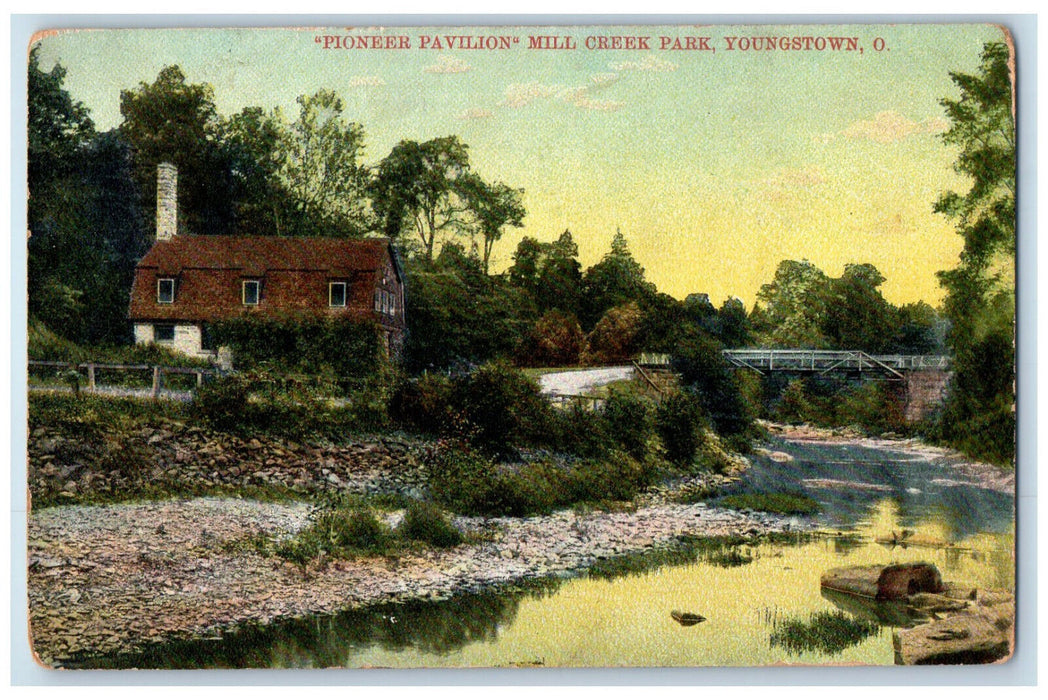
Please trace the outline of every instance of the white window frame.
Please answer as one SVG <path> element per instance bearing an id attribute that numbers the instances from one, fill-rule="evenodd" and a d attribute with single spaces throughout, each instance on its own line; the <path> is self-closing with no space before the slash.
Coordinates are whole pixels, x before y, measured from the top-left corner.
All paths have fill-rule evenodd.
<path id="1" fill-rule="evenodd" d="M 242 304 L 246 306 L 258 306 L 261 298 L 261 280 L 254 279 L 250 280 L 242 280 Z M 255 299 L 252 303 L 248 301 L 247 290 L 249 285 L 255 285 Z"/>
<path id="2" fill-rule="evenodd" d="M 158 344 L 172 344 L 174 343 L 177 331 L 175 324 L 163 323 L 165 324 L 154 324 L 153 330 L 154 336 L 154 342 Z M 171 328 L 171 337 L 166 339 L 161 339 L 159 336 L 159 331 L 160 327 Z"/>
<path id="3" fill-rule="evenodd" d="M 347 307 L 348 301 L 348 284 L 344 281 L 329 281 L 329 307 L 342 308 Z M 335 303 L 334 296 L 334 291 L 336 287 L 342 287 L 342 303 Z"/>
<path id="4" fill-rule="evenodd" d="M 157 279 L 157 303 L 162 304 L 171 304 L 175 302 L 176 288 L 176 282 L 175 278 L 166 277 Z M 170 298 L 165 300 L 162 295 L 161 288 L 164 283 L 170 283 Z"/>

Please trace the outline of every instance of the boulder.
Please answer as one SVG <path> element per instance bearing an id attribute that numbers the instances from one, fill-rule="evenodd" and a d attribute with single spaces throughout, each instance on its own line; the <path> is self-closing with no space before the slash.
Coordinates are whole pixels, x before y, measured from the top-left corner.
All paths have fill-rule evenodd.
<path id="1" fill-rule="evenodd" d="M 883 566 L 878 565 L 868 566 L 835 568 L 824 573 L 821 578 L 821 586 L 830 590 L 880 600 L 904 600 L 909 596 L 919 593 L 942 593 L 945 589 L 938 569 L 932 564 L 921 562 Z"/>
<path id="2" fill-rule="evenodd" d="M 904 665 L 965 664 L 983 664 L 1006 660 L 1012 653 L 1014 638 L 1014 622 L 1015 614 L 1014 597 L 1004 592 L 993 591 L 991 596 L 981 596 L 962 610 L 954 612 L 943 618 L 908 629 L 901 629 L 892 633 L 896 664 Z"/>

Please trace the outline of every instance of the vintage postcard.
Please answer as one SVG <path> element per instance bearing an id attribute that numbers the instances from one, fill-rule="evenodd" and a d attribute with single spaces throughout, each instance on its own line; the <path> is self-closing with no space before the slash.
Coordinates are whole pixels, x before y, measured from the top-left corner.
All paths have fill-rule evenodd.
<path id="1" fill-rule="evenodd" d="M 52 30 L 36 34 L 27 48 L 28 626 L 34 658 L 45 669 L 883 666 L 1001 664 L 1016 653 L 1015 445 L 1016 43 L 1002 25 L 922 24 L 451 26 Z"/>

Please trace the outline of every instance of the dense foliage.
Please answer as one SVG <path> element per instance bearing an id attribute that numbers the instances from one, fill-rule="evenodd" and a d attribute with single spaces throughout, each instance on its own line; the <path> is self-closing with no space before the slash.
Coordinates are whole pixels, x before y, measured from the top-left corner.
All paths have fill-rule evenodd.
<path id="1" fill-rule="evenodd" d="M 942 137 L 960 150 L 954 169 L 971 180 L 967 193 L 946 192 L 934 207 L 954 220 L 964 243 L 958 267 L 939 274 L 946 292 L 945 313 L 951 324 L 948 342 L 953 353 L 955 378 L 939 423 L 942 437 L 975 455 L 1009 465 L 1015 456 L 1015 355 L 1016 151 L 1013 97 L 1009 47 L 1000 42 L 986 44 L 977 74 L 950 73 L 960 92 L 960 99 L 942 99 L 951 125 Z"/>

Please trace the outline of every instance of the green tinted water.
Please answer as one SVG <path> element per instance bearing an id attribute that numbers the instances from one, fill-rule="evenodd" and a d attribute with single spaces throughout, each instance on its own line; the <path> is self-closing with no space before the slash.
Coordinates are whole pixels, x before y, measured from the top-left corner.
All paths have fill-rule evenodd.
<path id="1" fill-rule="evenodd" d="M 350 667 L 649 666 L 728 666 L 780 664 L 893 664 L 892 626 L 910 624 L 902 610 L 868 609 L 845 597 L 836 604 L 820 594 L 820 574 L 831 567 L 921 561 L 935 563 L 947 581 L 965 582 L 980 587 L 1014 590 L 1013 534 L 1005 533 L 954 536 L 947 517 L 930 516 L 904 523 L 919 538 L 949 542 L 951 546 L 902 548 L 878 544 L 873 539 L 902 530 L 897 503 L 888 498 L 873 504 L 868 517 L 846 536 L 799 540 L 797 544 L 741 545 L 733 557 L 664 568 L 609 580 L 589 577 L 550 582 L 539 591 L 464 596 L 449 601 L 387 606 L 275 625 L 216 642 L 169 646 L 145 657 L 105 660 L 101 665 L 111 667 Z M 670 617 L 673 610 L 701 614 L 707 621 L 685 628 Z"/>

